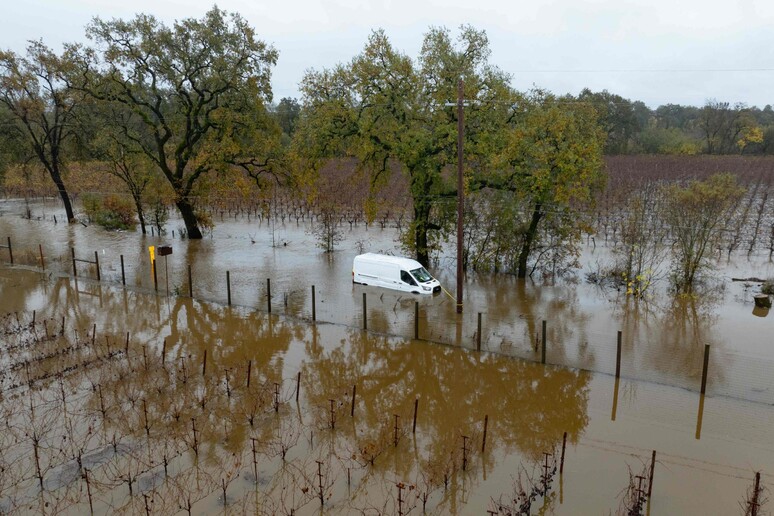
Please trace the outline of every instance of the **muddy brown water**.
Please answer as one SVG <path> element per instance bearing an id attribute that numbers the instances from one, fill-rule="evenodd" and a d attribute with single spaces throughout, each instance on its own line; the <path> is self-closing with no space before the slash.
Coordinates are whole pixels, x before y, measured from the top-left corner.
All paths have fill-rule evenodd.
<path id="1" fill-rule="evenodd" d="M 2 410 L 10 425 L 3 434 L 2 461 L 9 466 L 0 486 L 2 512 L 85 512 L 89 501 L 76 456 L 91 472 L 95 512 L 155 512 L 212 512 L 311 513 L 320 510 L 316 489 L 322 476 L 326 513 L 395 513 L 421 510 L 423 492 L 431 513 L 483 514 L 494 499 L 510 496 L 519 478 L 537 477 L 544 452 L 559 452 L 563 431 L 569 434 L 564 473 L 554 477 L 548 503 L 557 514 L 615 513 L 631 469 L 636 475 L 657 449 L 656 475 L 650 509 L 652 514 L 735 514 L 758 469 L 768 487 L 774 459 L 767 318 L 754 317 L 742 285 L 730 285 L 719 300 L 645 309 L 612 301 L 615 295 L 580 283 L 541 287 L 506 278 L 469 277 L 464 318 L 458 323 L 451 298 L 417 298 L 350 284 L 351 260 L 361 240 L 367 250 L 395 251 L 392 232 L 357 227 L 333 257 L 320 253 L 304 230 L 289 224 L 273 233 L 281 247 L 270 248 L 271 230 L 265 225 L 223 221 L 210 239 L 197 242 L 52 224 L 51 212 L 39 208 L 46 220 L 28 221 L 10 215 L 0 216 L 0 234 L 13 237 L 16 261 L 33 265 L 38 242 L 44 245 L 47 272 L 5 267 L 0 275 L 0 309 L 8 329 L 29 325 L 35 309 L 36 333 L 4 335 Z M 146 245 L 173 244 L 168 264 L 171 293 L 187 289 L 187 263 L 193 264 L 195 299 L 153 291 Z M 69 246 L 86 257 L 100 252 L 103 282 L 58 276 L 69 269 Z M 40 495 L 28 429 L 38 426 L 42 433 L 44 495 Z M 708 397 L 701 400 L 697 390 L 704 343 L 712 344 Z M 548 319 L 548 366 L 541 366 L 533 345 L 543 319 Z M 616 329 L 623 329 L 623 379 L 614 381 Z M 474 352 L 477 311 L 483 312 L 482 353 Z M 420 341 L 413 341 L 414 302 L 420 301 Z M 231 271 L 233 307 L 225 307 L 225 270 Z M 311 284 L 317 287 L 317 324 L 310 323 Z M 362 292 L 368 295 L 368 332 L 361 331 Z M 53 336 L 65 318 L 65 335 L 43 342 L 43 320 Z M 125 258 L 129 288 L 121 288 L 119 254 Z M 454 284 L 442 261 L 434 271 L 447 286 Z M 265 279 L 272 279 L 272 315 L 267 315 Z M 488 421 L 487 451 L 480 453 L 485 416 Z M 294 402 L 297 373 L 302 377 L 299 403 Z M 193 451 L 192 419 L 197 421 L 197 453 Z M 355 416 L 351 416 L 352 385 L 356 386 Z M 416 434 L 411 426 L 416 399 L 418 403 Z M 128 357 L 123 354 L 126 332 L 131 336 Z M 256 447 L 258 479 L 254 472 L 252 445 Z M 88 276 L 89 268 L 79 264 L 79 276 Z M 252 388 L 245 387 L 249 361 Z M 131 495 L 126 479 L 134 477 Z M 462 472 L 463 452 L 469 461 Z"/>
<path id="2" fill-rule="evenodd" d="M 16 262 L 40 267 L 41 246 L 47 273 L 72 275 L 71 248 L 79 259 L 92 260 L 97 252 L 103 284 L 120 285 L 122 280 L 120 258 L 123 254 L 126 283 L 133 292 L 155 292 L 148 247 L 170 244 L 174 254 L 158 258 L 156 278 L 159 294 L 188 295 L 188 267 L 191 266 L 193 295 L 198 300 L 227 304 L 227 271 L 230 276 L 232 305 L 267 312 L 269 308 L 267 279 L 271 283 L 271 313 L 311 320 L 311 286 L 315 286 L 317 320 L 363 328 L 362 299 L 366 293 L 369 331 L 411 338 L 414 334 L 415 302 L 419 302 L 419 335 L 423 339 L 475 350 L 477 343 L 477 313 L 482 313 L 481 347 L 488 351 L 539 361 L 543 319 L 547 328 L 546 362 L 613 374 L 616 366 L 617 331 L 622 331 L 621 375 L 695 390 L 699 388 L 705 345 L 710 344 L 711 362 L 708 393 L 774 405 L 774 376 L 766 373 L 774 366 L 774 348 L 769 337 L 774 325 L 774 316 L 754 311 L 753 296 L 759 285 L 730 281 L 730 277 L 774 277 L 774 267 L 767 256 L 718 261 L 715 279 L 720 287 L 697 299 L 677 299 L 663 292 L 668 265 L 662 266 L 661 277 L 647 303 L 627 299 L 623 292 L 586 284 L 584 274 L 612 262 L 611 250 L 601 239 L 598 246 L 585 248 L 575 280 L 552 283 L 521 281 L 507 275 L 469 274 L 465 281 L 464 315 L 458 318 L 450 295 L 418 296 L 351 284 L 352 258 L 360 251 L 400 253 L 395 229 L 344 225 L 341 248 L 332 254 L 322 253 L 304 224 L 224 216 L 211 236 L 200 241 L 180 240 L 181 222 L 172 219 L 166 236 L 143 236 L 137 232 L 108 232 L 94 226 L 53 224 L 53 216 L 63 217 L 57 203 L 39 202 L 32 204 L 33 221 L 20 218 L 25 209 L 21 201 L 6 201 L 0 204 L 0 242 L 11 236 Z M 453 257 L 443 253 L 431 270 L 452 295 L 455 290 Z M 78 261 L 78 274 L 84 281 L 97 275 L 94 266 Z M 0 249 L 0 261 L 9 259 L 4 249 Z"/>

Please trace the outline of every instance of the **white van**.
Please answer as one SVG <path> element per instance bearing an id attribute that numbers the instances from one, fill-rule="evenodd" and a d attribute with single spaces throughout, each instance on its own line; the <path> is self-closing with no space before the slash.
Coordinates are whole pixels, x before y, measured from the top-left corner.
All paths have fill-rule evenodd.
<path id="1" fill-rule="evenodd" d="M 366 253 L 355 257 L 353 264 L 353 283 L 382 287 L 418 294 L 432 294 L 441 292 L 440 283 L 430 275 L 420 263 L 411 259 L 373 253 Z"/>

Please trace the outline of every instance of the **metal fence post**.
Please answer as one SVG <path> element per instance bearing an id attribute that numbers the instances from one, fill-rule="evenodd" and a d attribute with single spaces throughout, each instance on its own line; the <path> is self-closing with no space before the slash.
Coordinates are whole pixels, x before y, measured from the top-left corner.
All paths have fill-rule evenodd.
<path id="1" fill-rule="evenodd" d="M 120 255 L 121 272 L 122 280 L 122 285 L 125 286 L 126 284 L 125 271 L 124 256 Z"/>
<path id="2" fill-rule="evenodd" d="M 96 250 L 94 253 L 95 259 L 96 271 L 97 281 L 101 281 L 100 269 L 98 256 L 98 252 Z"/>
<path id="3" fill-rule="evenodd" d="M 478 311 L 477 318 L 477 337 L 476 341 L 477 347 L 477 351 L 481 351 L 481 344 L 482 338 L 481 340 L 482 322 L 482 313 Z"/>
<path id="4" fill-rule="evenodd" d="M 419 305 L 418 301 L 415 301 L 415 305 L 414 332 L 414 339 L 417 340 L 419 339 Z"/>
<path id="5" fill-rule="evenodd" d="M 363 313 L 363 330 L 367 330 L 367 303 L 366 294 L 367 293 L 363 292 L 363 303 L 362 307 Z"/>
<path id="6" fill-rule="evenodd" d="M 701 393 L 703 396 L 706 392 L 706 386 L 707 380 L 709 359 L 710 349 L 710 345 L 706 343 L 705 348 L 703 367 L 701 387 Z"/>

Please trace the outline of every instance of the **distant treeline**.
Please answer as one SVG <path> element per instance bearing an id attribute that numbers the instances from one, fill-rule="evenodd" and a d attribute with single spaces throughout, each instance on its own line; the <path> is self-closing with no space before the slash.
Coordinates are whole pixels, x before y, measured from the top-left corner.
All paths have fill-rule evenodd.
<path id="1" fill-rule="evenodd" d="M 732 104 L 713 99 L 709 100 L 702 107 L 668 104 L 652 109 L 640 101 L 634 101 L 607 91 L 593 92 L 586 87 L 575 98 L 577 102 L 588 102 L 594 107 L 607 136 L 604 151 L 605 155 L 646 154 L 687 155 L 709 154 L 714 155 L 774 155 L 774 108 L 767 104 L 763 109 L 742 104 Z M 302 105 L 296 98 L 284 98 L 273 106 L 273 111 L 287 137 L 292 136 L 298 118 L 302 113 Z"/>
<path id="2" fill-rule="evenodd" d="M 774 109 L 768 104 L 763 109 L 709 99 L 702 107 L 667 104 L 652 110 L 642 102 L 630 100 L 607 91 L 597 92 L 584 89 L 577 98 L 592 103 L 607 134 L 605 153 L 609 155 L 630 154 L 742 154 L 755 155 L 774 154 Z"/>

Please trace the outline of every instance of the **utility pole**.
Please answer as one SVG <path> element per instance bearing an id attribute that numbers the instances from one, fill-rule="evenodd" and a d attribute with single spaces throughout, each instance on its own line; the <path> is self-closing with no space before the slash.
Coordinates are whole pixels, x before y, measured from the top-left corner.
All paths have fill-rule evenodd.
<path id="1" fill-rule="evenodd" d="M 458 169 L 457 185 L 458 193 L 457 236 L 457 289 L 456 312 L 460 315 L 463 311 L 463 225 L 464 203 L 463 162 L 463 133 L 464 129 L 463 96 L 463 80 L 459 78 L 458 85 L 458 97 L 457 101 L 458 123 L 457 161 Z"/>

